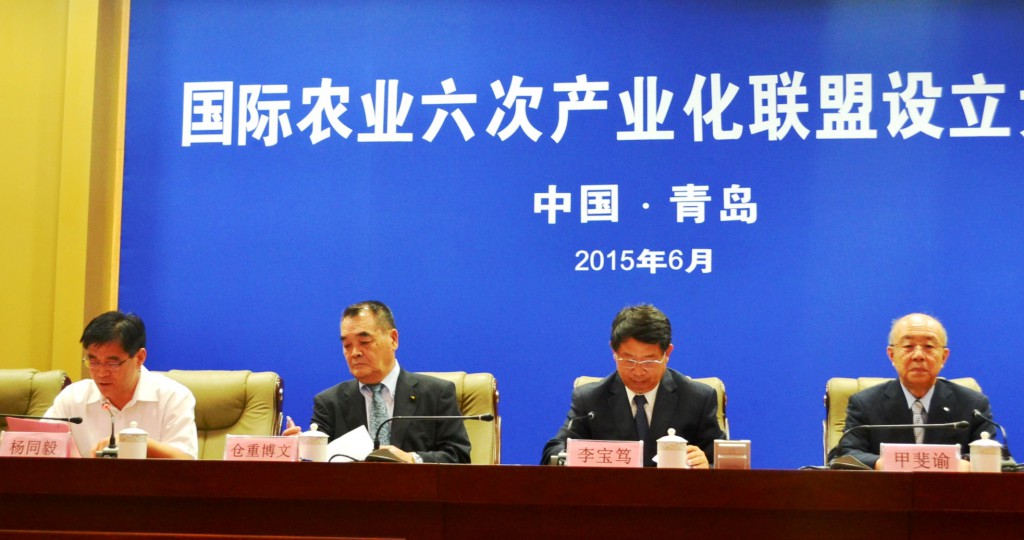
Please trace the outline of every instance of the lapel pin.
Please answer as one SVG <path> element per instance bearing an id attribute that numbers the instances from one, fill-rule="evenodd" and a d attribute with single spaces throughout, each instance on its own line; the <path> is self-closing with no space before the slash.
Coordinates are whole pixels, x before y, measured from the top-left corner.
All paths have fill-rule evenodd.
<path id="1" fill-rule="evenodd" d="M 416 396 L 414 395 L 410 395 L 410 401 L 414 401 L 416 400 Z"/>
<path id="2" fill-rule="evenodd" d="M 950 411 L 949 407 L 943 407 L 943 409 L 945 412 L 949 412 Z"/>

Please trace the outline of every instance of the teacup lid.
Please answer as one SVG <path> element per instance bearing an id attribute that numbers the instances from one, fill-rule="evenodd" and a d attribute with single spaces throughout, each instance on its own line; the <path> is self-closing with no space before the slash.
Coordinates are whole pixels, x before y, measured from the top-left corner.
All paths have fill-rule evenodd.
<path id="1" fill-rule="evenodd" d="M 311 423 L 310 430 L 302 433 L 301 436 L 305 437 L 320 438 L 326 439 L 328 436 L 327 434 L 318 430 L 318 423 Z"/>
<path id="2" fill-rule="evenodd" d="M 130 424 L 130 427 L 124 429 L 119 432 L 122 435 L 148 435 L 145 431 L 137 427 L 137 422 L 133 420 Z"/>
<path id="3" fill-rule="evenodd" d="M 684 438 L 677 436 L 674 428 L 669 428 L 667 435 L 657 440 L 660 443 L 664 442 L 669 443 L 684 443 L 688 442 Z"/>
<path id="4" fill-rule="evenodd" d="M 987 432 L 983 432 L 980 434 L 981 438 L 972 442 L 969 446 L 973 448 L 984 447 L 989 447 L 1000 448 L 1003 446 L 996 441 L 991 439 L 991 434 Z"/>

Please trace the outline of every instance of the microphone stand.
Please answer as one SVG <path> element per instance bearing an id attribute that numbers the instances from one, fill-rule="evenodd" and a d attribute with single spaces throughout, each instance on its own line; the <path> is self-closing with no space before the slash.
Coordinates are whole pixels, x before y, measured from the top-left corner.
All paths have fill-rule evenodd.
<path id="1" fill-rule="evenodd" d="M 997 423 L 990 417 L 986 416 L 977 409 L 974 409 L 974 416 L 987 422 L 998 428 L 1001 432 L 1003 437 L 1001 470 L 1008 472 L 1017 472 L 1021 470 L 1021 465 L 1017 464 L 1009 452 L 1008 440 L 1005 428 L 1001 424 Z"/>
<path id="2" fill-rule="evenodd" d="M 114 415 L 110 408 L 110 403 L 108 401 L 103 403 L 103 408 L 107 411 L 110 416 L 111 424 L 111 432 L 108 446 L 102 450 L 96 452 L 96 457 L 103 458 L 118 458 L 118 452 L 117 443 L 115 435 Z"/>
<path id="3" fill-rule="evenodd" d="M 550 455 L 548 459 L 548 465 L 564 466 L 567 460 L 567 453 L 565 449 L 563 449 L 556 454 Z M 573 423 L 579 420 L 593 420 L 595 417 L 595 413 L 591 411 L 585 414 L 569 418 L 565 429 L 568 435 L 572 432 Z"/>

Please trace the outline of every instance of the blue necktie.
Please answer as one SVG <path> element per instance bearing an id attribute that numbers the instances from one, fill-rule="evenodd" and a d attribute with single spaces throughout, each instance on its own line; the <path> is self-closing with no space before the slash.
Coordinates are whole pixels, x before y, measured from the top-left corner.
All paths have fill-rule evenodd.
<path id="1" fill-rule="evenodd" d="M 649 424 L 645 409 L 647 401 L 645 396 L 641 394 L 635 395 L 633 400 L 636 405 L 636 413 L 634 418 L 639 439 L 639 440 L 646 441 L 649 433 Z"/>
<path id="2" fill-rule="evenodd" d="M 368 385 L 372 393 L 371 408 L 371 415 L 369 420 L 370 436 L 375 437 L 379 428 L 379 441 L 382 446 L 390 444 L 390 423 L 381 428 L 380 427 L 388 418 L 387 408 L 382 393 L 384 385 L 379 383 Z"/>

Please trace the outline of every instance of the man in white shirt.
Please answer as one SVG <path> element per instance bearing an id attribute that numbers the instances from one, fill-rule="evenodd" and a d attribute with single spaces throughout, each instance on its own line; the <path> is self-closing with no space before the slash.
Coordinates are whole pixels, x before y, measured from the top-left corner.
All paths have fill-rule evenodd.
<path id="1" fill-rule="evenodd" d="M 115 433 L 127 428 L 133 422 L 148 434 L 147 458 L 197 459 L 198 441 L 194 414 L 195 398 L 186 387 L 162 375 L 150 372 L 143 366 L 147 355 L 144 323 L 137 315 L 111 311 L 98 316 L 87 325 L 80 340 L 85 350 L 83 365 L 88 368 L 92 378 L 73 383 L 60 393 L 44 416 L 51 417 L 83 417 L 82 425 L 71 425 L 72 436 L 81 456 L 91 457 L 108 445 L 112 426 Z"/>

